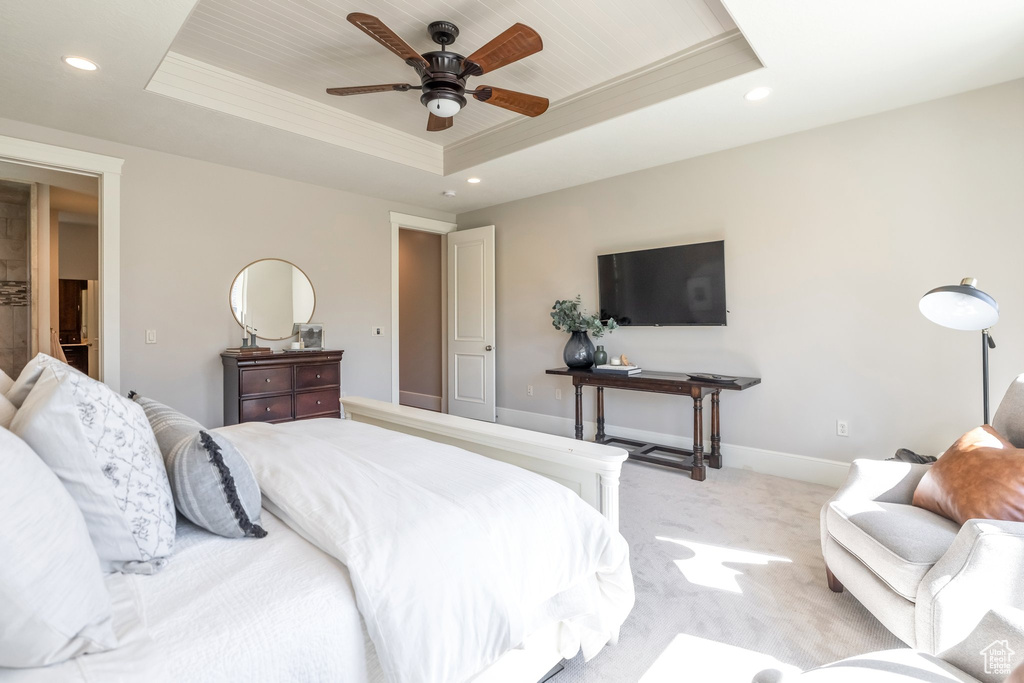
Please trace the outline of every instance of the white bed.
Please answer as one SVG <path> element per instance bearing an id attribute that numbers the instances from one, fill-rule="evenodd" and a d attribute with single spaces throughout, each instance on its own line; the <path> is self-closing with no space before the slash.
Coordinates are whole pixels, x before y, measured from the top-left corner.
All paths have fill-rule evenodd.
<path id="1" fill-rule="evenodd" d="M 0 681 L 338 681 L 370 683 L 387 680 L 357 605 L 357 595 L 348 568 L 321 548 L 343 554 L 350 541 L 333 548 L 331 535 L 319 533 L 329 517 L 322 509 L 330 494 L 312 508 L 325 516 L 314 524 L 287 517 L 303 510 L 273 499 L 287 489 L 290 468 L 281 467 L 288 446 L 277 447 L 274 440 L 311 438 L 318 434 L 324 439 L 337 432 L 337 420 L 275 426 L 238 425 L 220 431 L 253 449 L 261 441 L 263 454 L 251 460 L 264 492 L 266 539 L 224 539 L 183 521 L 178 524 L 175 552 L 167 568 L 153 576 L 113 574 L 107 582 L 121 609 L 116 613 L 131 615 L 118 624 L 123 646 L 111 652 L 84 656 L 55 667 L 22 671 L 0 670 Z M 538 472 L 570 488 L 617 525 L 617 475 L 626 455 L 622 450 L 410 409 L 365 399 L 345 399 L 345 409 L 351 419 L 449 444 Z M 562 658 L 580 647 L 579 628 L 568 621 L 545 623 L 534 614 L 524 632 L 523 647 L 510 650 L 473 678 L 474 682 L 513 681 L 535 683 Z M 588 649 L 591 655 L 607 640 L 614 642 L 623 614 L 616 612 L 614 630 Z M 316 449 L 309 466 L 322 467 L 326 461 Z M 625 595 L 608 602 L 622 609 Z M 630 578 L 626 609 L 633 604 Z M 369 434 L 368 430 L 352 424 L 354 433 Z M 298 530 L 291 528 L 270 511 L 276 511 Z M 600 589 L 588 586 L 587 593 L 601 593 Z"/>

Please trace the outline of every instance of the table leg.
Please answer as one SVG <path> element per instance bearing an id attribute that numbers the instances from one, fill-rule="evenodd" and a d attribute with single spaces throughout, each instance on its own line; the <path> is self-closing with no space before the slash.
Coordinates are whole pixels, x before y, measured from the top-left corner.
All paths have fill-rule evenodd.
<path id="1" fill-rule="evenodd" d="M 599 386 L 596 390 L 597 396 L 597 412 L 596 425 L 597 423 L 596 441 L 600 442 L 604 440 L 605 436 L 604 398 L 603 395 L 604 387 Z"/>
<path id="2" fill-rule="evenodd" d="M 574 384 L 575 392 L 575 438 L 579 440 L 583 440 L 583 415 L 582 392 L 582 385 Z"/>
<path id="3" fill-rule="evenodd" d="M 711 451 L 708 460 L 709 466 L 716 469 L 722 469 L 722 463 L 720 425 L 720 389 L 716 389 L 712 391 L 711 406 Z"/>
<path id="4" fill-rule="evenodd" d="M 706 478 L 706 466 L 704 462 L 703 451 L 703 427 L 702 406 L 703 396 L 701 388 L 695 388 L 692 394 L 693 402 L 693 464 L 691 472 L 691 480 L 704 481 Z"/>

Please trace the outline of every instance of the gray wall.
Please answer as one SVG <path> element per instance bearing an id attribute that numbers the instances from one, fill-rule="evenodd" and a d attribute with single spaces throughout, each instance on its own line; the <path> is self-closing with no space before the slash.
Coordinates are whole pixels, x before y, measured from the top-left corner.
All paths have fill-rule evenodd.
<path id="1" fill-rule="evenodd" d="M 59 279 L 86 280 L 97 280 L 99 276 L 99 258 L 98 249 L 99 245 L 98 226 L 60 221 L 58 243 L 59 256 L 58 261 Z"/>
<path id="2" fill-rule="evenodd" d="M 442 336 L 443 324 L 442 301 L 442 235 L 420 231 L 399 229 L 399 262 L 400 294 L 399 298 L 400 390 L 435 397 L 440 401 L 442 394 Z"/>
<path id="3" fill-rule="evenodd" d="M 999 345 L 992 358 L 993 402 L 997 402 L 1011 379 L 1024 369 L 1024 283 L 1020 261 L 1024 252 L 1024 80 L 459 215 L 459 229 L 496 224 L 498 325 L 498 405 L 502 408 L 572 418 L 571 385 L 543 371 L 560 365 L 565 336 L 552 328 L 547 314 L 554 300 L 580 294 L 591 311 L 597 308 L 597 254 L 717 239 L 725 239 L 729 320 L 727 328 L 625 328 L 604 339 L 609 353 L 623 353 L 647 369 L 751 374 L 763 377 L 763 385 L 722 399 L 724 442 L 842 461 L 860 457 L 888 457 L 898 446 L 938 452 L 981 421 L 980 333 L 956 332 L 930 323 L 917 311 L 917 301 L 928 289 L 971 275 L 1000 302 L 1003 317 L 992 332 Z M 675 435 L 690 435 L 687 400 L 645 394 L 607 392 L 608 423 Z M 836 437 L 836 418 L 850 421 L 850 438 Z M 593 397 L 587 391 L 586 417 L 593 420 Z"/>
<path id="4" fill-rule="evenodd" d="M 228 307 L 229 285 L 242 266 L 263 257 L 276 257 L 291 261 L 306 271 L 317 290 L 316 321 L 324 323 L 329 346 L 344 349 L 344 392 L 390 400 L 390 345 L 388 337 L 370 337 L 371 325 L 390 326 L 390 210 L 452 222 L 453 215 L 420 208 L 12 121 L 0 118 L 0 135 L 8 135 L 124 158 L 121 217 L 121 310 L 122 386 L 163 401 L 212 426 L 222 422 L 222 377 L 220 352 L 240 342 L 241 332 Z M 158 331 L 158 344 L 145 345 L 146 328 Z"/>

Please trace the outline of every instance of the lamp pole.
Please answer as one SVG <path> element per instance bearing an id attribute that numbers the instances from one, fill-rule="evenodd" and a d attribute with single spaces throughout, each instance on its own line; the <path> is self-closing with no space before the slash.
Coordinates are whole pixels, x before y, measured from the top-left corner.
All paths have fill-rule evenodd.
<path id="1" fill-rule="evenodd" d="M 989 381 L 989 348 L 995 349 L 995 343 L 990 334 L 989 328 L 982 330 L 983 354 L 983 395 L 984 417 L 984 424 L 990 424 Z"/>

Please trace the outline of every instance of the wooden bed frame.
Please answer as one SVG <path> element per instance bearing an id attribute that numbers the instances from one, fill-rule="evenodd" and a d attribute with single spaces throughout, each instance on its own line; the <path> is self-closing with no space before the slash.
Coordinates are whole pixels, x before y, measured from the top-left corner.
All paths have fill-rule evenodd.
<path id="1" fill-rule="evenodd" d="M 341 402 L 347 418 L 462 448 L 489 458 L 503 461 L 535 472 L 566 486 L 603 514 L 617 530 L 619 521 L 618 485 L 621 466 L 628 456 L 624 449 L 453 416 L 361 397 L 344 397 Z M 522 648 L 509 651 L 496 662 L 471 680 L 475 683 L 497 683 L 501 682 L 538 683 L 559 670 L 562 659 L 559 646 L 560 625 L 553 624 L 527 638 Z M 609 643 L 617 642 L 617 633 Z"/>

